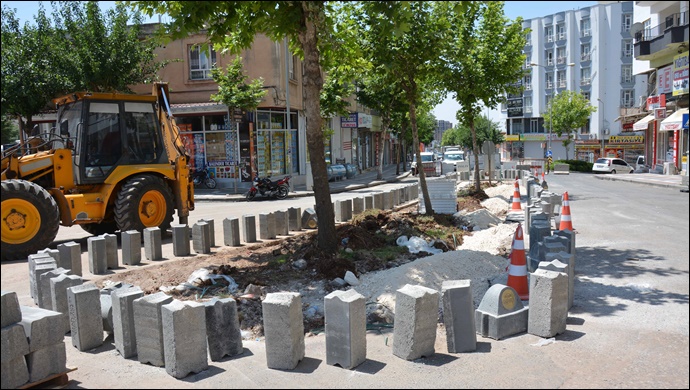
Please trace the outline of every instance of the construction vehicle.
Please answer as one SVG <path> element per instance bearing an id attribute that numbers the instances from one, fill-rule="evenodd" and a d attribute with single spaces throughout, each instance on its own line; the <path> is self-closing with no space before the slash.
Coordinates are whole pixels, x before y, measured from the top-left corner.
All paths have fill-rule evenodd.
<path id="1" fill-rule="evenodd" d="M 1 209 L 2 261 L 24 259 L 51 244 L 57 235 L 59 227 L 78 225 L 93 235 L 133 230 L 142 231 L 149 227 L 159 227 L 164 233 L 170 226 L 176 208 L 179 223 L 186 224 L 190 211 L 194 209 L 194 188 L 188 164 L 190 157 L 186 151 L 168 101 L 168 83 L 154 83 L 151 95 L 79 92 L 67 95 L 53 100 L 57 109 L 57 123 L 49 132 L 32 136 L 19 145 L 4 152 L 1 164 Z"/>

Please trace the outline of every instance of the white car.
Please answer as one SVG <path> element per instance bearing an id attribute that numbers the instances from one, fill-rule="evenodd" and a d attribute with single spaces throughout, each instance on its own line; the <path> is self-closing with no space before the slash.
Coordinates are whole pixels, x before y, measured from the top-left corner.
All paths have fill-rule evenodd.
<path id="1" fill-rule="evenodd" d="M 595 173 L 609 173 L 613 174 L 620 173 L 633 173 L 635 169 L 622 159 L 618 158 L 606 158 L 601 158 L 597 159 L 593 166 L 592 171 Z"/>
<path id="2" fill-rule="evenodd" d="M 434 160 L 434 153 L 432 152 L 420 152 L 422 163 L 429 162 L 433 162 Z M 411 169 L 413 177 L 414 176 L 418 174 L 416 158 L 416 156 L 414 156 L 414 158 L 411 164 Z"/>

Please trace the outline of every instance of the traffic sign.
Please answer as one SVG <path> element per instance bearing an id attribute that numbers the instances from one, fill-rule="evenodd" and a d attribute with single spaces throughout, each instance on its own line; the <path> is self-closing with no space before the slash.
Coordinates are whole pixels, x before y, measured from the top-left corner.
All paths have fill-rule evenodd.
<path id="1" fill-rule="evenodd" d="M 548 158 L 549 157 L 552 157 L 552 151 L 550 150 L 548 150 L 546 154 Z"/>

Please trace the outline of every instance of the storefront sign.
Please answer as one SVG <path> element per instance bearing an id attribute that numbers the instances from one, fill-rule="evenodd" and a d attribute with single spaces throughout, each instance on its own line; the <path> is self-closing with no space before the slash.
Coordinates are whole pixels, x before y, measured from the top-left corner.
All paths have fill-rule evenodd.
<path id="1" fill-rule="evenodd" d="M 520 135 L 505 135 L 504 137 L 506 142 L 511 142 L 520 141 Z"/>
<path id="2" fill-rule="evenodd" d="M 657 70 L 657 90 L 659 95 L 673 92 L 673 65 L 669 65 L 663 68 Z"/>
<path id="3" fill-rule="evenodd" d="M 666 104 L 665 95 L 661 94 L 656 96 L 651 96 L 647 98 L 647 111 L 651 111 L 655 109 L 656 108 L 666 107 Z"/>
<path id="4" fill-rule="evenodd" d="M 644 143 L 644 136 L 640 135 L 636 135 L 632 136 L 611 136 L 609 139 L 609 144 L 640 144 Z"/>
<path id="5" fill-rule="evenodd" d="M 689 52 L 687 51 L 674 57 L 673 68 L 673 96 L 688 94 L 689 90 L 689 67 L 690 69 L 689 60 Z"/>
<path id="6" fill-rule="evenodd" d="M 521 134 L 520 136 L 522 141 L 545 141 L 546 139 L 546 135 L 540 134 Z"/>
<path id="7" fill-rule="evenodd" d="M 357 123 L 359 128 L 367 128 L 371 129 L 372 127 L 372 116 L 368 114 L 364 113 L 357 113 Z"/>
<path id="8" fill-rule="evenodd" d="M 348 117 L 341 117 L 341 128 L 357 128 L 358 126 L 358 115 L 357 113 L 353 113 L 348 115 Z"/>
<path id="9" fill-rule="evenodd" d="M 663 108 L 655 108 L 654 111 L 654 115 L 656 120 L 662 119 L 666 118 L 666 109 L 662 107 Z"/>

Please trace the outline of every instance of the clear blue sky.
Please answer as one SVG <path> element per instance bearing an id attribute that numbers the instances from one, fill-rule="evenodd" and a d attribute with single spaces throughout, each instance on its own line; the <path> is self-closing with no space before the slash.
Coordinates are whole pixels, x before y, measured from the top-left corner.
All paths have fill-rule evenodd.
<path id="1" fill-rule="evenodd" d="M 524 19 L 529 19 L 553 14 L 559 12 L 569 10 L 576 10 L 580 8 L 596 5 L 598 1 L 506 1 L 505 6 L 505 13 L 509 18 L 514 19 L 520 16 Z M 2 1 L 2 7 L 6 6 L 16 9 L 16 15 L 21 22 L 32 21 L 38 10 L 39 1 Z M 434 109 L 434 114 L 437 119 L 450 121 L 456 124 L 455 114 L 459 108 L 459 104 L 448 96 L 444 101 Z M 116 1 L 100 1 L 101 9 L 108 9 L 114 7 Z M 42 1 L 44 8 L 49 16 L 52 11 L 52 7 L 49 1 Z M 145 22 L 157 22 L 157 17 L 152 20 L 145 20 Z M 498 118 L 491 118 L 495 120 Z"/>

